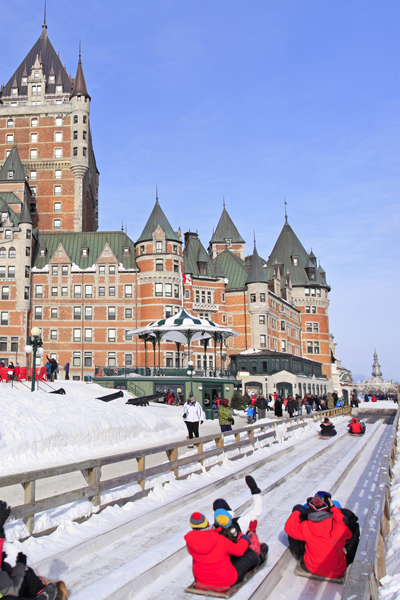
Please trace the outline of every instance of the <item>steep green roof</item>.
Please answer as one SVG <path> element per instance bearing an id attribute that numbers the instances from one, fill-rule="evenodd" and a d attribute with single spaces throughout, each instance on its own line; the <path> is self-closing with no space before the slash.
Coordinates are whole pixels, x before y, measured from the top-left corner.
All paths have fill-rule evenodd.
<path id="1" fill-rule="evenodd" d="M 21 200 L 12 192 L 0 192 L 0 198 L 3 200 L 8 204 L 23 204 Z"/>
<path id="2" fill-rule="evenodd" d="M 22 164 L 16 145 L 14 145 L 10 153 L 6 159 L 0 171 L 0 181 L 18 181 L 25 180 L 27 174 L 25 169 Z M 9 177 L 9 173 L 11 170 L 13 173 L 13 177 Z"/>
<path id="3" fill-rule="evenodd" d="M 225 276 L 228 280 L 226 287 L 227 290 L 234 289 L 244 289 L 246 285 L 246 281 L 248 276 L 248 272 L 244 265 L 244 261 L 235 254 L 227 249 L 218 256 L 218 260 Z"/>
<path id="4" fill-rule="evenodd" d="M 32 225 L 33 224 L 30 213 L 27 203 L 24 203 L 19 217 L 19 224 L 28 224 Z"/>
<path id="5" fill-rule="evenodd" d="M 86 269 L 92 266 L 96 261 L 104 249 L 107 242 L 118 261 L 126 269 L 135 269 L 136 265 L 134 244 L 123 231 L 118 232 L 96 232 L 74 233 L 39 233 L 38 237 L 39 243 L 36 245 L 33 260 L 33 266 L 40 269 L 46 266 L 54 254 L 60 243 L 61 243 L 70 260 L 82 269 Z M 45 257 L 39 256 L 39 246 L 46 247 L 47 252 Z M 88 247 L 89 249 L 88 256 L 82 256 L 82 247 Z M 124 256 L 123 251 L 123 247 L 128 247 L 130 251 L 129 255 Z"/>
<path id="6" fill-rule="evenodd" d="M 166 235 L 167 239 L 180 242 L 181 241 L 178 236 L 171 226 L 164 213 L 161 207 L 157 197 L 155 205 L 145 226 L 140 237 L 138 239 L 136 243 L 139 243 L 143 241 L 151 241 L 153 238 L 153 234 L 159 225 Z"/>
<path id="7" fill-rule="evenodd" d="M 196 233 L 185 234 L 186 243 L 184 251 L 184 274 L 191 274 L 194 276 L 208 277 L 215 278 L 216 276 L 214 265 L 210 257 L 204 248 Z M 207 275 L 201 275 L 199 268 L 199 263 L 207 263 Z"/>
<path id="8" fill-rule="evenodd" d="M 226 240 L 229 239 L 234 243 L 245 243 L 245 242 L 239 233 L 231 218 L 226 210 L 224 206 L 219 222 L 210 242 L 210 244 L 215 243 L 225 243 Z"/>
<path id="9" fill-rule="evenodd" d="M 268 283 L 268 280 L 266 276 L 263 268 L 263 264 L 257 252 L 256 246 L 254 247 L 254 251 L 251 259 L 251 263 L 246 282 L 246 284 L 255 283 Z"/>
<path id="10" fill-rule="evenodd" d="M 20 215 L 14 212 L 13 210 L 1 196 L 0 197 L 0 213 L 8 213 L 10 217 L 10 219 L 14 227 L 18 227 Z"/>
<path id="11" fill-rule="evenodd" d="M 286 280 L 285 276 L 288 270 L 290 273 L 293 287 L 300 286 L 320 286 L 329 287 L 319 271 L 316 269 L 315 279 L 310 280 L 305 269 L 308 265 L 315 268 L 315 264 L 309 265 L 310 257 L 291 227 L 287 221 L 286 221 L 272 251 L 267 264 L 266 275 L 269 280 L 273 278 L 275 262 L 283 266 L 283 275 L 281 279 L 281 287 L 284 288 L 286 284 Z M 298 259 L 298 266 L 294 265 L 294 257 Z"/>

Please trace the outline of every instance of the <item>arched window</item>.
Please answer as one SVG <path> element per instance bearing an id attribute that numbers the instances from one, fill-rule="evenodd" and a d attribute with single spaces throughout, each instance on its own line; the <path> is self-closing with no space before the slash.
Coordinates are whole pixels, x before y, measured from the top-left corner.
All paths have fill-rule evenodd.
<path id="1" fill-rule="evenodd" d="M 315 384 L 313 384 L 312 387 L 312 392 L 314 396 L 315 394 Z"/>
<path id="2" fill-rule="evenodd" d="M 304 389 L 303 393 L 305 397 L 307 394 L 307 388 L 305 382 L 303 385 L 303 391 Z"/>
<path id="3" fill-rule="evenodd" d="M 11 247 L 9 250 L 9 258 L 15 258 L 16 256 L 16 252 L 15 248 Z"/>
<path id="4" fill-rule="evenodd" d="M 6 249 L 4 248 L 0 248 L 0 258 L 6 258 Z"/>
<path id="5" fill-rule="evenodd" d="M 308 384 L 308 393 L 311 393 L 311 384 Z"/>
<path id="6" fill-rule="evenodd" d="M 78 123 L 78 116 L 76 115 L 74 115 L 74 123 Z"/>

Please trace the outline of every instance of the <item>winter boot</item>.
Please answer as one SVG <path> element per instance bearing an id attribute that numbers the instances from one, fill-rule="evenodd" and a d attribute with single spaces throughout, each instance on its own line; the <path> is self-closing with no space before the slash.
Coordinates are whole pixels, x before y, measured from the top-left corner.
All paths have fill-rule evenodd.
<path id="1" fill-rule="evenodd" d="M 37 600 L 55 600 L 57 595 L 57 588 L 56 584 L 52 583 L 49 583 L 36 597 Z"/>
<path id="2" fill-rule="evenodd" d="M 261 543 L 260 548 L 260 562 L 262 563 L 266 562 L 268 555 L 268 551 L 269 549 L 267 544 L 265 543 Z"/>

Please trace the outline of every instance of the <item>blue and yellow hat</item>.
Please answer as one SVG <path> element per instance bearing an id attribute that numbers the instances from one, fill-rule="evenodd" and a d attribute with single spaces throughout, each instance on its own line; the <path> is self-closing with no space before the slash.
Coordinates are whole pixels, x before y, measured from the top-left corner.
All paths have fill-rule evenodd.
<path id="1" fill-rule="evenodd" d="M 219 527 L 225 528 L 229 527 L 232 523 L 232 518 L 230 514 L 227 510 L 220 508 L 215 511 L 214 516 L 214 523 Z"/>

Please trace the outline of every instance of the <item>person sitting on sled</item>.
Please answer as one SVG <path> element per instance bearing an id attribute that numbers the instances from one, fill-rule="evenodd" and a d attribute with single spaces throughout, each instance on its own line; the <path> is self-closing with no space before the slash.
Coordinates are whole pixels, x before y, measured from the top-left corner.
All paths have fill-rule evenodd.
<path id="1" fill-rule="evenodd" d="M 349 429 L 349 433 L 354 434 L 361 435 L 365 433 L 366 428 L 364 423 L 358 421 L 358 420 L 355 416 L 351 421 L 348 427 Z"/>
<path id="2" fill-rule="evenodd" d="M 194 558 L 192 568 L 197 588 L 208 590 L 226 591 L 234 585 L 242 580 L 247 571 L 248 557 L 246 557 L 243 564 L 243 557 L 249 549 L 250 541 L 248 537 L 241 535 L 235 542 L 220 534 L 221 527 L 210 529 L 207 518 L 199 512 L 191 514 L 190 523 L 192 530 L 184 536 L 189 554 Z M 253 551 L 254 566 L 258 566 L 259 558 Z M 232 564 L 231 557 L 237 559 L 237 564 Z"/>
<path id="3" fill-rule="evenodd" d="M 26 555 L 21 552 L 17 554 L 16 565 L 13 569 L 4 559 L 8 556 L 3 550 L 5 539 L 4 525 L 10 514 L 11 509 L 7 506 L 6 502 L 0 501 L 0 597 L 5 599 L 17 598 L 24 600 L 35 598 L 38 600 L 55 600 L 57 593 L 57 586 L 53 583 L 45 584 L 35 573 L 31 568 L 26 565 L 27 561 Z"/>
<path id="4" fill-rule="evenodd" d="M 329 493 L 319 492 L 312 498 L 308 498 L 307 507 L 300 505 L 296 505 L 285 525 L 285 530 L 289 537 L 289 547 L 293 555 L 300 563 L 302 569 L 320 577 L 333 578 L 340 578 L 344 576 L 348 565 L 353 561 L 358 541 L 350 547 L 351 557 L 345 553 L 345 547 L 356 537 L 351 530 L 349 520 L 343 513 L 344 510 L 335 505 Z M 293 540 L 303 542 L 303 544 L 294 544 Z"/>
<path id="5" fill-rule="evenodd" d="M 337 432 L 334 425 L 333 424 L 330 420 L 330 419 L 326 417 L 320 426 L 320 435 L 324 437 L 332 437 L 338 434 L 337 433 Z"/>

